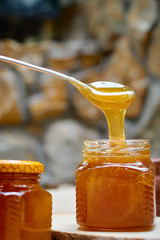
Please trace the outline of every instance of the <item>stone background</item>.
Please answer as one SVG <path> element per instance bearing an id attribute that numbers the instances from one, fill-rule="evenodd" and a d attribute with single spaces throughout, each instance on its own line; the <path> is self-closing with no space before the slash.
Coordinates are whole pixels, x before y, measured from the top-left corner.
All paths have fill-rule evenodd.
<path id="1" fill-rule="evenodd" d="M 149 138 L 152 146 L 152 157 L 156 158 L 160 156 L 160 51 L 160 19 L 159 15 L 160 5 L 159 0 L 84 0 L 77 0 L 63 9 L 58 20 L 45 20 L 41 25 L 38 32 L 34 36 L 29 32 L 30 24 L 25 26 L 28 33 L 23 40 L 15 36 L 15 32 L 20 28 L 8 29 L 0 40 L 0 54 L 8 56 L 63 72 L 85 82 L 90 82 L 100 80 L 119 82 L 133 88 L 136 93 L 136 100 L 127 111 L 125 125 L 127 138 Z M 37 160 L 45 163 L 45 172 L 41 179 L 44 187 L 53 187 L 65 182 L 74 183 L 75 168 L 82 159 L 81 152 L 83 141 L 87 139 L 108 138 L 107 127 L 103 114 L 80 94 L 76 89 L 66 82 L 56 77 L 39 73 L 25 68 L 11 65 L 4 63 L 0 63 L 0 157 L 6 159 L 20 159 Z M 17 20 L 16 25 L 22 25 L 23 21 Z M 23 32 L 17 32 L 22 39 Z"/>

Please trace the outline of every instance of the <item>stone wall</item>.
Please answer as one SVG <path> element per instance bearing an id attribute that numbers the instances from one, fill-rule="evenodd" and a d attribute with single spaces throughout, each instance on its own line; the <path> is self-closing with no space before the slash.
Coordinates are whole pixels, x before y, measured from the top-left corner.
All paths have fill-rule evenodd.
<path id="1" fill-rule="evenodd" d="M 12 39 L 4 39 L 0 41 L 0 53 L 4 55 L 56 70 L 73 76 L 84 82 L 90 82 L 100 80 L 119 82 L 133 88 L 136 93 L 136 99 L 127 112 L 125 125 L 127 138 L 150 138 L 152 146 L 152 157 L 160 157 L 160 150 L 159 146 L 160 140 L 159 130 L 160 122 L 159 114 L 160 104 L 160 63 L 159 59 L 160 45 L 160 28 L 158 11 L 159 7 L 159 0 L 137 0 L 133 1 L 121 0 L 97 0 L 77 1 L 77 8 L 74 19 L 66 29 L 62 29 L 62 41 L 49 40 L 45 41 L 28 41 L 20 43 Z M 108 138 L 107 125 L 102 113 L 82 96 L 77 90 L 66 82 L 56 77 L 36 72 L 23 67 L 0 63 L 0 101 L 1 105 L 0 118 L 0 158 L 39 160 L 45 164 L 45 173 L 42 177 L 42 185 L 47 186 L 54 186 L 64 182 L 74 182 L 74 176 L 75 168 L 82 159 L 81 154 L 81 147 L 85 139 Z"/>

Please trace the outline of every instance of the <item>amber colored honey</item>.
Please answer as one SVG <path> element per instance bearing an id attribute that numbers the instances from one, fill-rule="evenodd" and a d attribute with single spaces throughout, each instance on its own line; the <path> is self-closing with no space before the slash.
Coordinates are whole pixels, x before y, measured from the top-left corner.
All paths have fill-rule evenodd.
<path id="1" fill-rule="evenodd" d="M 51 222 L 52 198 L 50 194 L 46 190 L 42 189 L 39 183 L 39 173 L 25 173 L 27 172 L 19 173 L 15 172 L 7 173 L 0 172 L 0 239 L 7 240 L 32 240 L 30 239 L 39 240 L 51 240 Z"/>
<path id="2" fill-rule="evenodd" d="M 99 141 L 95 147 L 94 141 L 87 141 L 89 145 L 84 147 L 84 157 L 83 161 L 78 167 L 76 171 L 76 213 L 77 223 L 81 226 L 96 229 L 108 229 L 138 227 L 145 226 L 153 224 L 155 215 L 154 202 L 154 167 L 150 159 L 150 149 L 149 144 L 142 140 L 137 141 L 132 140 L 127 143 L 125 139 L 124 124 L 125 113 L 129 105 L 131 104 L 135 97 L 134 93 L 130 88 L 114 83 L 101 82 L 97 83 L 89 84 L 90 90 L 82 93 L 94 104 L 103 111 L 107 120 L 109 132 L 109 140 Z"/>
<path id="3" fill-rule="evenodd" d="M 135 156 L 131 154 L 129 149 L 121 155 L 111 155 L 112 151 L 108 153 L 101 149 L 98 154 L 93 148 L 91 153 L 86 153 L 84 149 L 84 160 L 78 167 L 76 173 L 76 185 L 77 217 L 77 223 L 82 226 L 98 229 L 126 228 L 133 227 L 145 226 L 153 224 L 155 215 L 154 204 L 154 167 L 151 161 L 148 153 L 142 152 L 138 153 L 134 152 Z"/>
<path id="4" fill-rule="evenodd" d="M 81 87 L 78 83 L 74 84 L 81 92 L 86 98 L 101 110 L 104 114 L 106 118 L 108 124 L 109 134 L 109 139 L 112 140 L 125 139 L 124 126 L 124 120 L 126 111 L 129 106 L 133 101 L 135 98 L 135 94 L 133 90 L 128 87 L 125 86 L 117 83 L 111 82 L 103 82 L 100 81 L 98 82 L 91 83 L 86 86 Z"/>

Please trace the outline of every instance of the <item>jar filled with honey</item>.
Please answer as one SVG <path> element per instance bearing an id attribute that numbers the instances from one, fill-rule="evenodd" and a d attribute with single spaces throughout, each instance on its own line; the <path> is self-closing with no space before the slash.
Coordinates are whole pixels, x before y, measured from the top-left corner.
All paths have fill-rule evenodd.
<path id="1" fill-rule="evenodd" d="M 154 223 L 155 212 L 154 173 L 154 166 L 150 159 L 150 145 L 148 140 L 94 140 L 87 140 L 84 142 L 83 153 L 84 158 L 82 163 L 77 167 L 76 174 L 76 211 L 77 223 L 81 226 L 97 230 L 139 227 L 151 225 Z"/>
<path id="2" fill-rule="evenodd" d="M 44 167 L 41 163 L 33 161 L 7 160 L 0 160 L 0 239 L 7 240 L 32 240 L 30 239 L 39 240 L 51 240 L 51 222 L 52 198 L 51 194 L 42 188 L 39 183 L 39 176 L 43 171 Z"/>

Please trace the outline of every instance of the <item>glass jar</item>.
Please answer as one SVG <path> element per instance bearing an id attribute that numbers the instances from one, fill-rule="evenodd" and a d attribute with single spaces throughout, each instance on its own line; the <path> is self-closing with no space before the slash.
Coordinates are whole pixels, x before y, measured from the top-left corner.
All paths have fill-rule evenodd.
<path id="1" fill-rule="evenodd" d="M 43 172 L 44 169 L 43 164 L 34 161 L 6 160 L 0 160 L 0 239 L 7 240 L 32 240 L 30 239 L 39 240 L 51 240 L 51 222 L 52 198 L 51 194 L 42 188 L 39 183 L 39 174 Z"/>
<path id="2" fill-rule="evenodd" d="M 76 213 L 77 223 L 81 226 L 93 229 L 109 229 L 137 227 L 150 225 L 154 223 L 155 213 L 155 200 L 154 177 L 155 172 L 154 169 L 154 165 L 150 159 L 150 145 L 148 140 L 128 140 L 124 141 L 94 140 L 96 141 L 86 140 L 83 147 L 83 154 L 84 158 L 82 163 L 77 167 L 76 174 Z"/>

